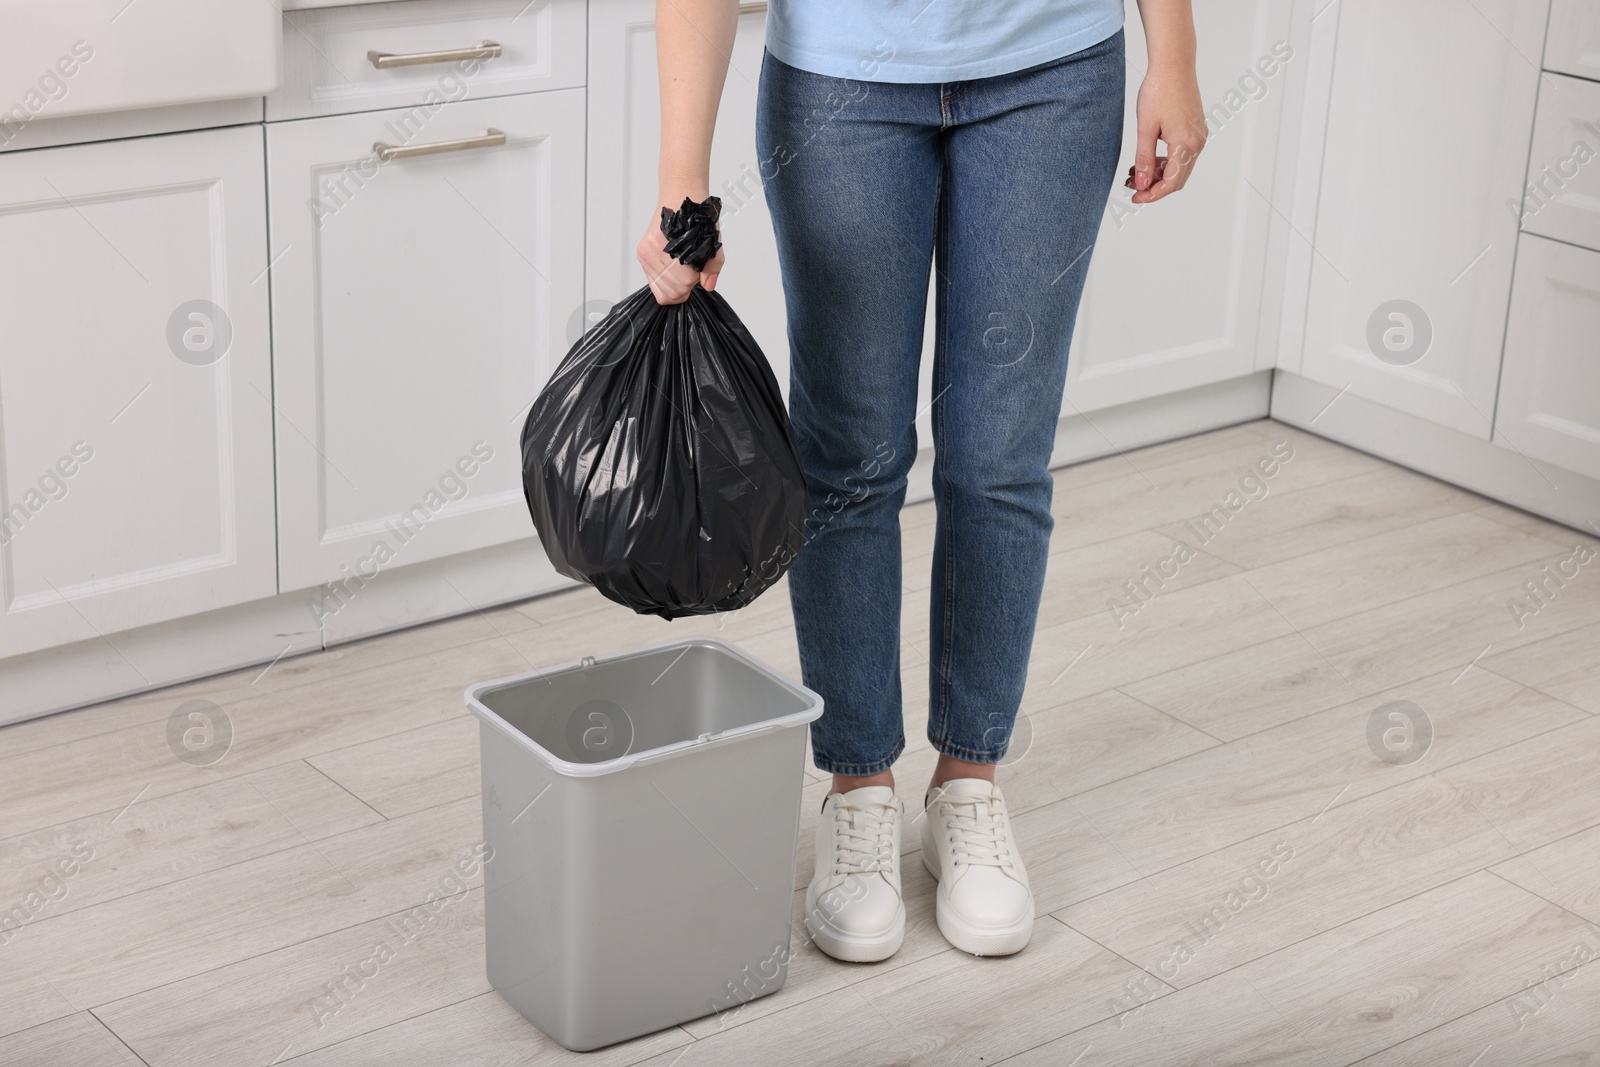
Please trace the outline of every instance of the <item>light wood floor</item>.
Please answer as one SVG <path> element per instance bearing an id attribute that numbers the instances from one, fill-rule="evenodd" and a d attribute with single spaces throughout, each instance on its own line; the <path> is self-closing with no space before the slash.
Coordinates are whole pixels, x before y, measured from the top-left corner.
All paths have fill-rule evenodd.
<path id="1" fill-rule="evenodd" d="M 1569 1065 L 1600 1063 L 1600 560 L 1587 563 L 1535 613 L 1518 619 L 1508 605 L 1587 537 L 1284 426 L 1259 421 L 1059 471 L 1054 545 L 1024 712 L 1002 776 L 1040 909 L 1031 947 L 1012 959 L 972 959 L 947 947 L 934 923 L 931 881 L 913 853 L 904 864 L 909 923 L 903 950 L 878 966 L 835 963 L 797 933 L 787 987 L 744 1008 L 584 1056 L 566 1053 L 517 1016 L 486 984 L 480 887 L 443 908 L 434 926 L 319 1025 L 307 1003 L 369 954 L 386 919 L 415 905 L 480 837 L 476 730 L 460 699 L 466 684 L 692 632 L 718 632 L 795 677 L 800 671 L 783 587 L 735 616 L 673 623 L 633 616 L 589 591 L 562 594 L 0 730 L 0 906 L 28 919 L 0 936 L 0 1063 L 34 1066 L 391 1064 L 932 1065 Z M 913 813 L 933 763 L 925 732 L 927 601 L 933 509 L 923 504 L 905 512 L 904 682 L 909 749 L 896 770 Z M 1170 555 L 1188 520 L 1223 502 L 1281 441 L 1294 457 L 1135 613 L 1118 620 L 1107 601 Z M 206 767 L 179 761 L 168 746 L 168 718 L 196 698 L 225 708 L 234 734 L 227 756 Z M 1430 719 L 1431 747 L 1414 763 L 1377 758 L 1368 725 L 1382 704 L 1405 700 Z M 796 917 L 824 781 L 812 771 L 804 800 Z"/>

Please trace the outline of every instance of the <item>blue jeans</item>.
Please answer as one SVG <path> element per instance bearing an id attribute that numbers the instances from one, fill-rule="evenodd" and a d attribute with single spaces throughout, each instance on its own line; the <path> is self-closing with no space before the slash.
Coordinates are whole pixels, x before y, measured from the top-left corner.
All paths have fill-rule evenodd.
<path id="1" fill-rule="evenodd" d="M 1061 408 L 1071 334 L 1092 248 L 1121 149 L 1124 83 L 1122 31 L 1096 46 L 1020 72 L 964 82 L 903 84 L 851 81 L 801 71 L 765 55 L 760 80 L 756 138 L 783 276 L 792 364 L 790 413 L 810 495 L 806 543 L 788 575 L 804 683 L 825 697 L 825 710 L 811 732 L 815 765 L 829 774 L 866 775 L 886 770 L 904 749 L 900 678 L 901 509 L 917 444 L 914 423 L 930 264 L 937 270 L 932 422 L 937 519 L 931 595 L 929 740 L 940 753 L 980 764 L 1003 758 L 1022 697 L 1053 525 L 1048 465 Z"/>

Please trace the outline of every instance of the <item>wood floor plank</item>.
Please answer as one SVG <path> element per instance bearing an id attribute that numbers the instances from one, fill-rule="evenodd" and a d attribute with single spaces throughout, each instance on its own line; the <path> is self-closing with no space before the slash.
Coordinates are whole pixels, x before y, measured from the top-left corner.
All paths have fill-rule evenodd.
<path id="1" fill-rule="evenodd" d="M 123 998 L 96 1008 L 106 1025 L 152 1067 L 282 1062 L 488 992 L 483 970 L 482 891 L 477 889 L 440 903 L 434 911 L 422 906 L 405 915 L 388 915 Z"/>
<path id="2" fill-rule="evenodd" d="M 1331 483 L 1384 468 L 1382 461 L 1314 437 L 1287 433 L 1270 440 L 1243 441 L 1239 445 L 1169 464 L 1124 473 L 1076 490 L 1059 486 L 1051 509 L 1057 522 L 1052 537 L 1052 551 L 1103 541 L 1119 535 L 1184 522 L 1236 501 L 1229 525 L 1250 522 L 1257 507 L 1271 500 L 1271 495 Z M 1272 456 L 1277 441 L 1288 441 L 1293 454 L 1267 483 L 1270 495 L 1250 494 L 1248 479 L 1261 479 L 1257 463 Z"/>
<path id="3" fill-rule="evenodd" d="M 755 1064 L 815 1067 L 913 1067 L 918 1050 L 908 1043 L 854 986 L 847 986 L 762 1019 L 756 1024 L 734 1026 L 695 1041 L 687 1050 L 667 1051 L 642 1062 L 650 1067 L 750 1067 Z"/>
<path id="4" fill-rule="evenodd" d="M 1331 1067 L 1324 1057 L 1298 1033 L 1235 971 L 1167 995 L 1154 997 L 1139 1007 L 1001 1061 L 1009 1067 Z"/>
<path id="5" fill-rule="evenodd" d="M 1550 900 L 1600 927 L 1600 825 L 1554 841 L 1491 868 L 1492 872 L 1529 891 Z"/>
<path id="6" fill-rule="evenodd" d="M 1242 574 L 1162 595 L 1149 602 L 1120 629 L 1107 613 L 1044 628 L 1035 634 L 1024 705 L 1031 708 L 1050 706 L 1126 685 L 1183 666 L 1254 645 L 1291 632 L 1291 625 L 1250 587 L 1246 575 Z"/>
<path id="7" fill-rule="evenodd" d="M 1433 777 L 1425 777 L 1137 880 L 1054 912 L 1064 922 L 1173 985 L 1186 986 L 1515 855 L 1513 848 L 1477 814 L 1460 792 Z"/>
<path id="8" fill-rule="evenodd" d="M 1250 578 L 1263 595 L 1299 627 L 1305 628 L 1418 595 L 1449 584 L 1522 566 L 1534 572 L 1540 562 L 1553 561 L 1561 551 L 1542 539 L 1529 537 L 1467 511 L 1419 523 L 1363 540 L 1337 545 L 1250 570 Z"/>
<path id="9" fill-rule="evenodd" d="M 1583 920 L 1484 871 L 1380 910 L 1241 967 L 1239 973 L 1333 1064 L 1343 1067 L 1453 1019 L 1520 993 L 1528 975 L 1539 976 L 1545 964 L 1564 958 L 1576 942 L 1595 940 Z"/>
<path id="10" fill-rule="evenodd" d="M 309 757 L 309 764 L 379 812 L 390 818 L 480 794 L 479 733 L 477 719 L 460 715 L 444 721 Z"/>
<path id="11" fill-rule="evenodd" d="M 307 840 L 315 841 L 382 821 L 382 815 L 304 761 L 296 760 L 242 776 L 252 786 Z M 130 815 L 138 808 L 127 809 Z"/>
<path id="12" fill-rule="evenodd" d="M 487 642 L 437 652 L 273 693 L 241 699 L 223 707 L 232 722 L 232 746 L 222 760 L 200 768 L 180 760 L 169 746 L 165 723 L 144 724 L 85 739 L 73 745 L 69 764 L 81 773 L 63 773 L 63 753 L 40 749 L 0 762 L 0 838 L 98 813 L 118 810 L 138 797 L 147 800 L 188 789 L 206 781 L 243 774 L 440 721 L 445 717 L 467 715 L 460 695 L 468 684 L 528 669 L 523 655 L 499 638 Z"/>
<path id="13" fill-rule="evenodd" d="M 950 950 L 910 966 L 867 978 L 854 987 L 918 1050 L 917 1064 L 941 1065 L 992 1063 L 1116 1014 L 1117 1004 L 1103 991 L 1118 988 L 1144 974 L 1126 960 L 1042 915 L 1028 947 L 1015 957 L 984 958 Z M 1171 991 L 1156 982 L 1149 996 Z"/>
<path id="14" fill-rule="evenodd" d="M 481 808 L 475 799 L 385 822 L 187 878 L 174 884 L 123 896 L 61 915 L 48 915 L 26 926 L 4 949 L 8 966 L 0 975 L 0 1026 L 9 1032 L 85 1008 L 91 1008 L 420 904 L 452 866 L 473 849 L 481 834 Z"/>
<path id="15" fill-rule="evenodd" d="M 1344 803 L 1513 745 L 1529 736 L 1588 719 L 1581 711 L 1536 691 L 1486 674 L 1477 686 L 1453 685 L 1452 674 L 1441 674 L 1355 701 L 1088 790 L 1075 797 L 1079 808 L 1139 870 L 1150 873 L 1319 813 L 1336 793 Z M 1370 725 L 1383 706 L 1396 701 L 1410 702 L 1431 721 L 1431 744 L 1421 759 L 1403 764 L 1387 761 L 1372 747 Z M 1389 729 L 1386 714 L 1378 728 Z"/>
<path id="16" fill-rule="evenodd" d="M 1130 694 L 1186 722 L 1228 741 L 1338 704 L 1443 671 L 1461 672 L 1465 681 L 1473 678 L 1472 662 L 1482 654 L 1481 665 L 1504 661 L 1502 650 L 1519 649 L 1579 631 L 1600 611 L 1600 596 L 1585 602 L 1579 594 L 1554 603 L 1520 633 L 1505 606 L 1507 596 L 1516 591 L 1520 571 L 1516 569 L 1470 580 L 1252 646 L 1206 658 L 1123 686 Z M 1570 667 L 1575 678 L 1557 691 L 1535 685 L 1556 697 L 1587 692 L 1593 659 L 1577 641 Z"/>
<path id="17" fill-rule="evenodd" d="M 1507 748 L 1437 771 L 1438 777 L 1463 793 L 1480 816 L 1520 852 L 1525 852 L 1600 824 L 1600 810 L 1592 801 L 1600 792 L 1600 718 L 1590 717 Z"/>
<path id="18" fill-rule="evenodd" d="M 1159 526 L 1158 533 L 1181 539 L 1237 566 L 1255 568 L 1397 531 L 1449 515 L 1472 511 L 1482 506 L 1482 497 L 1402 468 L 1386 467 L 1326 485 L 1286 492 L 1269 490 L 1260 510 L 1248 523 L 1230 524 L 1208 538 L 1183 522 Z"/>
<path id="19" fill-rule="evenodd" d="M 1131 585 L 1140 596 L 1165 595 L 1239 572 L 1237 567 L 1207 553 L 1176 554 L 1175 540 L 1150 531 L 1140 531 L 1121 538 L 1051 555 L 1048 566 L 1041 609 L 1037 625 L 1041 628 L 1102 613 L 1114 623 L 1118 617 L 1108 605 L 1112 601 L 1127 601 L 1133 598 L 1127 589 Z"/>
<path id="20" fill-rule="evenodd" d="M 1553 979 L 1538 975 L 1523 975 L 1526 981 L 1541 983 L 1502 1001 L 1487 1006 L 1360 1061 L 1363 1067 L 1429 1067 L 1436 1064 L 1462 1064 L 1471 1067 L 1596 1067 L 1600 1062 L 1600 969 L 1592 960 Z M 1592 957 L 1600 954 L 1600 939 L 1591 936 L 1587 942 Z"/>
<path id="21" fill-rule="evenodd" d="M 365 923 L 106 1006 L 102 1014 L 152 1066 L 246 1062 L 264 1048 L 288 1063 L 317 1065 L 383 1062 L 508 1064 L 631 1063 L 691 1041 L 686 1032 L 673 1028 L 595 1053 L 569 1054 L 529 1024 L 487 987 L 483 971 L 483 923 L 481 891 L 473 890 L 427 919 L 425 909 L 404 928 L 393 917 Z M 380 966 L 367 966 L 379 944 L 390 948 L 391 958 Z"/>
<path id="22" fill-rule="evenodd" d="M 29 919 L 62 914 L 344 832 L 382 820 L 381 816 L 301 761 L 209 784 L 134 805 L 123 811 L 89 817 L 0 841 L 0 900 L 42 905 Z M 0 915 L 0 940 L 17 931 Z"/>
<path id="23" fill-rule="evenodd" d="M 487 993 L 282 1062 L 284 1067 L 366 1067 L 373 1064 L 424 1064 L 454 1067 L 559 1067 L 581 1064 L 599 1067 L 626 1067 L 661 1052 L 690 1043 L 689 1036 L 676 1028 L 586 1053 L 571 1053 L 552 1042 L 495 993 Z"/>
<path id="24" fill-rule="evenodd" d="M 997 779 L 1004 789 L 1008 808 L 1015 815 L 1170 763 L 1219 744 L 1216 740 L 1116 690 L 1107 691 L 1044 710 L 1020 712 L 1012 737 L 1012 748 Z"/>
<path id="25" fill-rule="evenodd" d="M 1488 669 L 1566 701 L 1592 714 L 1600 715 L 1600 623 L 1593 623 L 1559 635 L 1542 639 L 1502 653 L 1490 653 L 1480 662 Z"/>
<path id="26" fill-rule="evenodd" d="M 1301 635 L 1293 633 L 1202 660 L 1123 685 L 1124 692 L 1180 721 L 1224 741 L 1230 741 L 1328 709 L 1367 694 L 1362 686 L 1353 685 Z"/>
<path id="27" fill-rule="evenodd" d="M 1554 601 L 1520 631 L 1505 604 L 1520 587 L 1526 567 L 1475 578 L 1407 599 L 1302 630 L 1301 636 L 1358 691 L 1372 692 L 1453 668 L 1470 680 L 1472 663 L 1480 656 L 1517 647 L 1589 625 L 1600 612 L 1600 581 L 1591 588 L 1575 587 L 1570 595 Z"/>
<path id="28" fill-rule="evenodd" d="M 0 1067 L 143 1067 L 138 1058 L 129 1052 L 90 1012 L 78 1012 L 0 1039 Z"/>
<path id="29" fill-rule="evenodd" d="M 1083 817 L 1070 798 L 1027 811 L 1013 820 L 1014 834 L 1025 859 L 1038 913 L 1042 915 L 1124 886 L 1142 877 L 1108 838 Z"/>

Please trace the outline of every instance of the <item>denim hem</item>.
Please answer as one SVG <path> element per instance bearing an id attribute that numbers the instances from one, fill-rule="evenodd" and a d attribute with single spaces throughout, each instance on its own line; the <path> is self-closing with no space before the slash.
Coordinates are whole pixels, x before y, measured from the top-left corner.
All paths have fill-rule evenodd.
<path id="1" fill-rule="evenodd" d="M 930 742 L 938 753 L 966 762 L 980 764 L 997 764 L 1006 755 L 1006 750 L 982 752 L 963 748 L 935 738 L 929 737 Z"/>
<path id="2" fill-rule="evenodd" d="M 823 759 L 813 751 L 813 763 L 816 768 L 826 773 L 850 777 L 864 777 L 880 773 L 889 769 L 904 751 L 905 741 L 903 734 L 892 752 L 886 759 L 867 764 L 839 763 Z"/>

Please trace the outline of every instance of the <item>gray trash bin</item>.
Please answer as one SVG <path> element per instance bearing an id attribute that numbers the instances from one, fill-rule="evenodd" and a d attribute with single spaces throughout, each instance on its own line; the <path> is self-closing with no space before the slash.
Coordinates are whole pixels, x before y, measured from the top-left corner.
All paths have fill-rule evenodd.
<path id="1" fill-rule="evenodd" d="M 590 1050 L 720 1011 L 779 989 L 787 977 L 806 725 L 822 713 L 822 698 L 719 639 L 698 637 L 477 685 L 466 690 L 466 703 L 480 721 L 484 830 L 492 857 L 485 867 L 487 974 L 491 985 L 539 1029 L 570 1050 Z"/>

